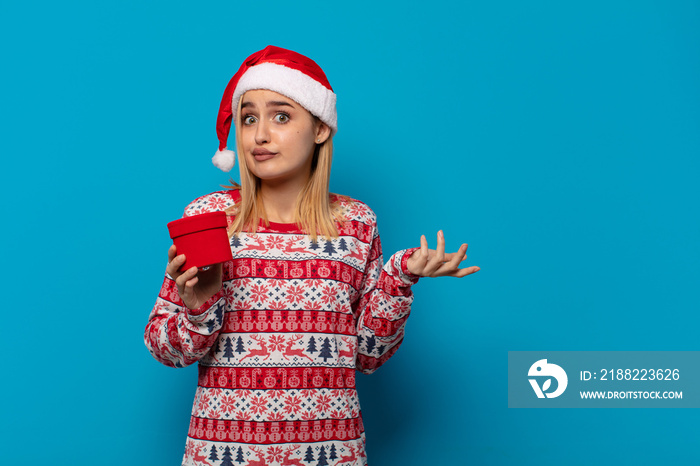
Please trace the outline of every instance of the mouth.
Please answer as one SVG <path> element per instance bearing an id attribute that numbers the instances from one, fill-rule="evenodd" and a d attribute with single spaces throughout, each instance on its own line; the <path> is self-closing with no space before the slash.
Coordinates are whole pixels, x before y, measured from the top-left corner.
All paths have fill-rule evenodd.
<path id="1" fill-rule="evenodd" d="M 255 148 L 252 152 L 254 159 L 258 162 L 260 162 L 268 160 L 272 158 L 277 154 L 275 153 L 263 148 Z"/>
<path id="2" fill-rule="evenodd" d="M 252 152 L 253 155 L 255 156 L 274 155 L 275 155 L 275 153 L 263 148 L 255 148 Z"/>

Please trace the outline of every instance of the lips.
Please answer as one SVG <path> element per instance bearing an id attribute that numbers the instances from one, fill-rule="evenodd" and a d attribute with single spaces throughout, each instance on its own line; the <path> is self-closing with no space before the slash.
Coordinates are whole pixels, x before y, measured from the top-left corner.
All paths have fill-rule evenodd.
<path id="1" fill-rule="evenodd" d="M 252 152 L 256 161 L 264 161 L 272 158 L 277 154 L 275 153 L 263 148 L 255 148 Z"/>
<path id="2" fill-rule="evenodd" d="M 252 153 L 256 156 L 261 155 L 274 155 L 275 153 L 263 148 L 255 148 Z"/>

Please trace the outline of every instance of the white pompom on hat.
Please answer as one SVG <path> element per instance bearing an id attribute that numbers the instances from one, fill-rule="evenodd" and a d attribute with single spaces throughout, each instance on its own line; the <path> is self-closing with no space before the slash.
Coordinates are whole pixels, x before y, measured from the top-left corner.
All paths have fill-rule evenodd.
<path id="1" fill-rule="evenodd" d="M 219 149 L 212 159 L 213 164 L 227 173 L 235 165 L 235 155 L 233 151 L 226 149 L 227 142 L 232 122 L 237 116 L 233 113 L 237 110 L 239 98 L 249 90 L 262 89 L 274 91 L 295 101 L 330 127 L 332 136 L 337 132 L 336 96 L 323 70 L 311 59 L 295 52 L 274 46 L 267 47 L 249 56 L 229 82 L 224 93 L 220 106 L 216 126 L 219 143 Z"/>

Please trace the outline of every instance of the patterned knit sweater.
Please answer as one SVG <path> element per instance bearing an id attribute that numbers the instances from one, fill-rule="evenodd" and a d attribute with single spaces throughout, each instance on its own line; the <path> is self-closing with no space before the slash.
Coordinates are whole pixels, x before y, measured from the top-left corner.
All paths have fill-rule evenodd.
<path id="1" fill-rule="evenodd" d="M 315 243 L 294 224 L 262 223 L 256 234 L 242 233 L 231 238 L 233 260 L 224 264 L 222 289 L 199 309 L 187 310 L 180 298 L 174 280 L 167 273 L 145 331 L 145 342 L 152 355 L 163 364 L 179 368 L 199 361 L 199 378 L 182 465 L 345 465 L 366 465 L 365 439 L 355 381 L 355 369 L 370 374 L 390 358 L 401 344 L 412 300 L 410 286 L 418 280 L 407 272 L 406 263 L 413 249 L 396 252 L 384 267 L 375 214 L 364 203 L 346 198 L 334 197 L 343 209 L 345 221 L 337 223 L 340 237 L 330 240 L 320 237 Z M 185 217 L 229 208 L 240 199 L 238 190 L 217 192 L 198 198 L 185 209 Z"/>

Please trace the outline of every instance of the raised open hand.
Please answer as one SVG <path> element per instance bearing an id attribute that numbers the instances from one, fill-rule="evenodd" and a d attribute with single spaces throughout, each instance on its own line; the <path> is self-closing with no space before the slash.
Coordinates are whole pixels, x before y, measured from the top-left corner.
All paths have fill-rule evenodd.
<path id="1" fill-rule="evenodd" d="M 220 290 L 222 285 L 222 263 L 212 265 L 206 270 L 200 270 L 196 267 L 192 267 L 183 272 L 179 270 L 182 265 L 185 261 L 185 254 L 177 255 L 176 247 L 173 244 L 168 251 L 168 257 L 169 261 L 166 270 L 169 275 L 175 279 L 180 297 L 187 308 L 194 310 L 200 307 Z"/>
<path id="2" fill-rule="evenodd" d="M 443 232 L 440 230 L 437 235 L 437 250 L 430 250 L 425 235 L 421 235 L 421 247 L 410 256 L 407 263 L 408 271 L 414 275 L 424 277 L 438 277 L 442 276 L 463 277 L 481 270 L 476 266 L 461 268 L 459 266 L 462 261 L 466 259 L 467 244 L 462 244 L 457 252 L 451 253 L 445 253 L 445 241 Z"/>

